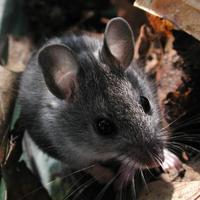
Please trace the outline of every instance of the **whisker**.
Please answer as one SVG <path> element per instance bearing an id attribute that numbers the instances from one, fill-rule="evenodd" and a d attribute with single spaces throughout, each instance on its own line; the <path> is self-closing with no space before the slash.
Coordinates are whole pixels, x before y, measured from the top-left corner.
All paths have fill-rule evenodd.
<path id="1" fill-rule="evenodd" d="M 190 117 L 186 117 L 186 115 L 189 113 L 184 113 L 181 115 L 173 121 L 167 125 L 168 126 L 162 128 L 161 131 L 165 130 L 169 127 L 171 127 L 172 131 L 172 132 L 176 132 L 176 130 L 187 127 L 187 126 L 200 124 L 200 114 L 197 114 Z M 185 118 L 184 119 L 180 119 L 183 117 L 185 116 Z M 175 124 L 176 122 L 176 126 L 171 126 Z M 191 132 L 191 127 L 190 130 Z"/>
<path id="2" fill-rule="evenodd" d="M 98 194 L 101 196 L 99 198 L 98 196 L 99 200 L 103 195 L 105 192 L 106 190 L 109 186 L 109 184 L 110 186 L 119 175 L 118 172 L 106 185 L 103 189 L 104 190 L 99 193 L 104 193 L 102 194 Z M 78 198 L 79 194 L 80 196 L 82 192 L 93 183 L 89 183 L 85 185 L 84 184 L 82 185 L 77 189 L 76 189 L 75 193 L 78 189 L 79 191 L 81 187 L 82 188 L 80 192 L 79 192 L 75 195 L 74 199 Z M 123 154 L 124 153 L 117 155 L 116 158 L 122 156 Z M 123 159 L 120 160 L 123 161 L 126 157 Z M 95 179 L 94 183 L 96 181 Z M 66 197 L 69 198 L 69 196 Z M 102 176 L 103 178 L 103 175 Z M 74 194 L 74 191 L 73 192 Z"/>
<path id="3" fill-rule="evenodd" d="M 174 152 L 176 150 L 180 152 L 183 152 L 184 151 L 184 147 L 179 145 L 178 144 L 174 142 L 170 142 L 169 144 L 168 142 L 168 147 L 167 147 L 170 151 Z"/>
<path id="4" fill-rule="evenodd" d="M 155 179 L 157 179 L 157 178 L 151 171 L 148 166 L 145 166 L 145 168 L 150 175 Z"/>
<path id="5" fill-rule="evenodd" d="M 128 174 L 126 182 L 129 180 L 130 176 L 132 176 L 132 177 L 131 181 L 132 179 L 131 183 L 132 181 L 133 191 L 133 195 L 134 199 L 136 199 L 136 195 L 135 180 L 135 167 L 134 163 L 131 167 L 130 172 Z M 131 160 L 126 164 L 129 165 L 131 161 Z M 132 195 L 131 198 L 129 199 L 132 199 Z M 132 193 L 128 194 L 131 195 L 131 194 Z M 123 189 L 123 184 L 122 187 Z M 134 173 L 131 173 L 132 172 Z"/>
<path id="6" fill-rule="evenodd" d="M 136 193 L 135 180 L 135 176 L 132 180 L 133 187 L 133 191 L 134 199 L 136 199 Z"/>
<path id="7" fill-rule="evenodd" d="M 186 133 L 184 132 L 179 132 L 179 134 L 173 136 L 169 139 L 175 139 L 173 140 L 178 139 L 196 139 L 200 137 L 200 135 L 186 135 Z"/>
<path id="8" fill-rule="evenodd" d="M 149 191 L 149 189 L 146 181 L 144 175 L 143 171 L 140 169 L 139 169 L 141 176 L 145 186 L 146 190 Z"/>
<path id="9" fill-rule="evenodd" d="M 100 200 L 104 197 L 103 196 L 108 188 L 116 179 L 120 174 L 121 173 L 117 173 L 104 187 L 101 191 L 97 196 L 95 199 L 96 200 Z"/>
<path id="10" fill-rule="evenodd" d="M 192 146 L 187 144 L 182 144 L 178 142 L 176 142 L 176 145 L 178 145 L 182 147 L 184 145 L 184 146 L 189 148 L 199 153 L 200 153 L 200 150 Z M 173 143 L 174 143 L 174 142 L 173 141 Z"/>
<path id="11" fill-rule="evenodd" d="M 82 184 L 77 188 L 65 197 L 64 198 L 63 200 L 66 200 L 70 197 L 76 192 L 79 191 L 83 186 L 84 188 L 84 190 L 88 187 L 95 182 L 97 181 L 92 178 L 90 178 L 90 179 L 86 181 L 86 182 Z"/>
<path id="12" fill-rule="evenodd" d="M 77 180 L 76 179 L 75 183 L 73 183 L 71 187 L 70 187 L 66 193 L 65 197 L 64 198 L 71 192 L 72 192 L 72 191 L 76 185 L 78 185 L 80 181 L 84 178 L 86 174 L 82 174 L 84 175 L 82 176 Z"/>
<path id="13" fill-rule="evenodd" d="M 119 193 L 120 197 L 120 200 L 122 200 L 122 190 L 120 190 L 120 195 Z"/>
<path id="14" fill-rule="evenodd" d="M 165 130 L 169 127 L 176 122 L 182 117 L 186 114 L 184 113 L 182 114 L 170 123 L 166 126 L 161 129 L 161 130 Z"/>

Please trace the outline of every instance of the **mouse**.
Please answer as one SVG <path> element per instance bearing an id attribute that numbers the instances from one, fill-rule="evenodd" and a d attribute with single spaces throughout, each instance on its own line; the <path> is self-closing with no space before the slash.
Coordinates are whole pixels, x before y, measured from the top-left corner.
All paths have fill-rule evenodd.
<path id="1" fill-rule="evenodd" d="M 161 166 L 166 169 L 176 166 L 178 169 L 181 165 L 180 160 L 172 153 L 167 148 L 167 142 L 170 136 L 163 131 L 161 115 L 156 97 L 154 84 L 152 83 L 141 69 L 142 67 L 133 59 L 135 42 L 132 30 L 126 20 L 120 17 L 117 17 L 110 20 L 107 24 L 102 38 L 98 38 L 85 34 L 78 35 L 71 33 L 65 36 L 51 39 L 47 42 L 33 54 L 20 80 L 19 97 L 19 102 L 21 106 L 21 112 L 29 136 L 41 150 L 50 156 L 57 159 L 70 168 L 77 170 L 84 169 L 98 181 L 102 183 L 113 181 L 118 189 L 123 185 L 132 180 L 136 171 Z"/>

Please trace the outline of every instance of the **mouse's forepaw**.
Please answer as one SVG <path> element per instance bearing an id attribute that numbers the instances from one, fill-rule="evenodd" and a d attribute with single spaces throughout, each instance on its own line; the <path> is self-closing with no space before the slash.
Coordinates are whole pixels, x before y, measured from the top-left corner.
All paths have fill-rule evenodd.
<path id="1" fill-rule="evenodd" d="M 162 167 L 162 169 L 166 172 L 170 170 L 171 169 L 177 169 L 175 170 L 180 171 L 182 168 L 182 163 L 180 159 L 174 154 L 168 150 L 166 149 L 164 149 L 164 160 L 161 167 Z"/>

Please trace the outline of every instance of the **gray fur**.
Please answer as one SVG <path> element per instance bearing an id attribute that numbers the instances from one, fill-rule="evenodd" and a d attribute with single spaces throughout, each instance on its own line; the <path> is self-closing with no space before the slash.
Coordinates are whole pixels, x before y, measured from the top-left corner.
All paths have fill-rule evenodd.
<path id="1" fill-rule="evenodd" d="M 78 88 L 75 95 L 76 97 L 73 102 L 69 102 L 65 99 L 61 99 L 52 94 L 48 88 L 44 80 L 44 76 L 38 62 L 38 52 L 33 55 L 22 77 L 20 86 L 19 97 L 22 108 L 22 112 L 29 134 L 36 143 L 43 151 L 67 164 L 72 168 L 81 168 L 99 161 L 105 161 L 122 154 L 129 155 L 134 162 L 143 163 L 147 160 L 147 152 L 152 152 L 159 155 L 163 150 L 164 142 L 160 132 L 160 116 L 158 110 L 156 101 L 152 91 L 151 84 L 146 80 L 145 76 L 140 70 L 138 66 L 132 61 L 125 71 L 118 62 L 105 56 L 106 52 L 102 52 L 103 42 L 88 36 L 79 36 L 71 35 L 66 37 L 53 39 L 44 45 L 61 44 L 70 48 L 73 52 L 79 66 L 79 70 L 76 76 L 76 80 L 78 84 Z M 98 116 L 109 116 L 116 125 L 118 132 L 113 136 L 104 136 L 98 135 L 93 128 L 94 119 Z M 144 96 L 149 99 L 151 106 L 151 114 L 146 114 L 140 104 L 140 96 Z"/>

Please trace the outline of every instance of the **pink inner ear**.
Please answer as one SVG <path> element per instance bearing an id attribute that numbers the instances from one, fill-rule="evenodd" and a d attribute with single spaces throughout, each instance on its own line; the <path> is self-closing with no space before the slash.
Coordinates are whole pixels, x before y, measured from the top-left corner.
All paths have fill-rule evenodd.
<path id="1" fill-rule="evenodd" d="M 122 66 L 124 70 L 129 66 L 133 58 L 134 44 L 134 40 L 132 31 L 129 25 L 124 19 L 120 18 L 115 18 L 109 22 L 106 29 L 105 34 L 105 41 L 107 46 L 110 51 L 111 54 L 119 61 Z"/>
<path id="2" fill-rule="evenodd" d="M 113 56 L 120 60 L 120 61 L 124 61 L 130 59 L 126 57 L 130 56 L 129 55 L 133 57 L 133 52 L 130 51 L 133 51 L 131 43 L 133 41 L 121 40 L 117 40 L 119 41 L 112 42 L 114 43 L 110 45 L 110 51 L 112 52 Z M 129 51 L 127 55 L 127 50 Z M 127 63 L 122 63 L 125 64 Z M 127 65 L 129 65 L 128 63 Z"/>
<path id="3" fill-rule="evenodd" d="M 74 98 L 74 94 L 77 87 L 76 80 L 76 74 L 73 72 L 69 72 L 65 73 L 64 74 L 62 70 L 59 70 L 56 74 L 56 78 L 55 76 L 56 82 L 58 86 L 61 90 L 62 92 L 63 90 L 63 96 L 65 96 L 65 99 L 68 100 L 72 100 Z"/>

